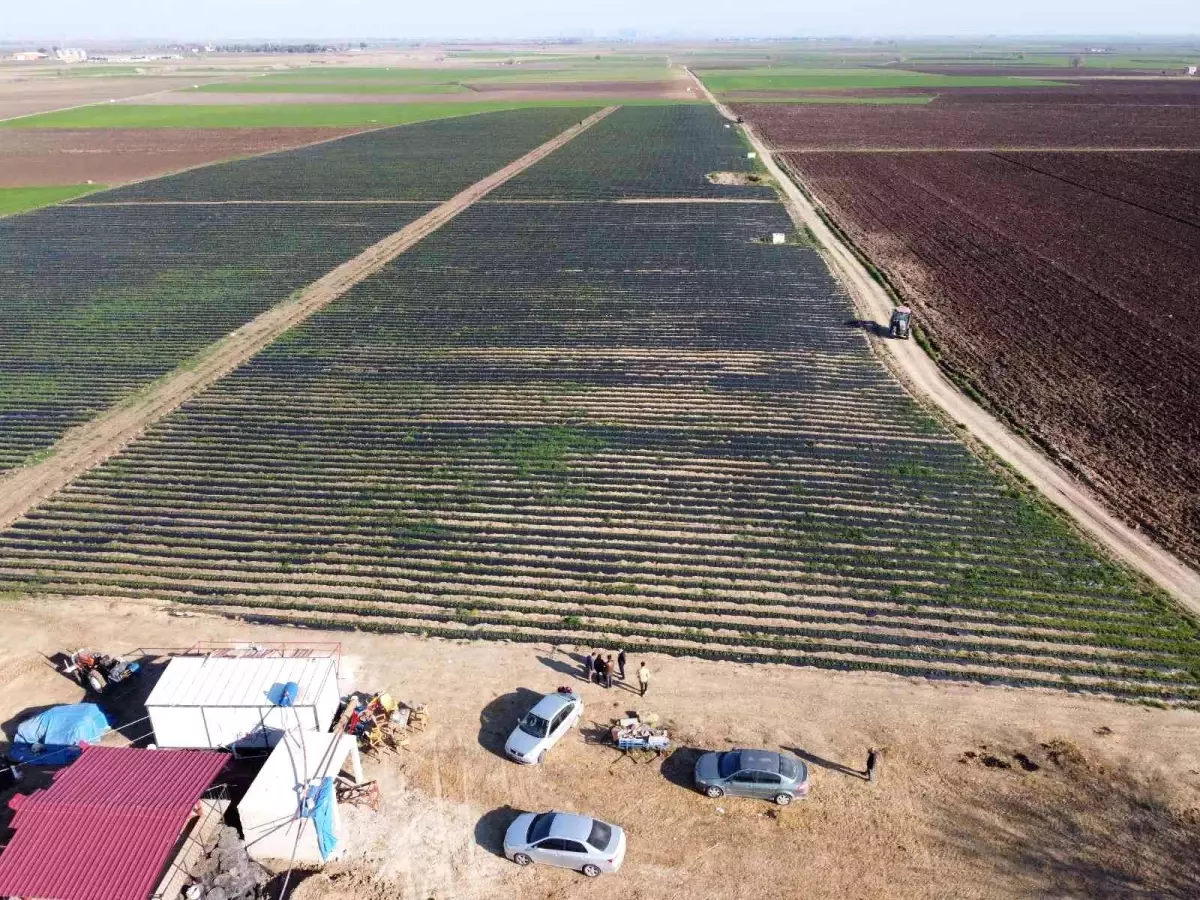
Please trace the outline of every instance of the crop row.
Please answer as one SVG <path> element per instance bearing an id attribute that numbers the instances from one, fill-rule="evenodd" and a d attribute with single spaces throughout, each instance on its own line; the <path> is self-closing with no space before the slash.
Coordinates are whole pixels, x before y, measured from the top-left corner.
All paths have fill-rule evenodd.
<path id="1" fill-rule="evenodd" d="M 91 417 L 300 288 L 423 213 L 426 206 L 397 207 L 341 206 L 125 207 L 97 208 L 65 206 L 0 221 L 0 421 L 0 471 L 53 442 L 65 429 Z"/>
<path id="2" fill-rule="evenodd" d="M 457 117 L 371 131 L 304 148 L 210 166 L 89 196 L 88 201 L 168 200 L 172 201 L 283 200 L 444 200 L 547 141 L 596 111 L 596 107 L 527 109 Z"/>
<path id="3" fill-rule="evenodd" d="M 0 584 L 19 590 L 168 598 L 255 614 L 283 613 L 370 628 L 532 639 L 607 635 L 635 646 L 1042 686 L 1067 685 L 1134 698 L 1195 702 L 1200 661 L 1194 626 L 1144 583 L 1100 558 L 1059 521 L 1007 484 L 916 407 L 872 357 L 850 319 L 848 304 L 812 250 L 757 240 L 785 224 L 781 208 L 759 204 L 532 204 L 476 206 L 155 427 L 145 437 L 0 536 Z"/>
<path id="4" fill-rule="evenodd" d="M 1196 277 L 1200 153 L 955 153 L 796 154 L 789 159 L 843 227 L 914 305 L 946 364 L 1091 482 L 1116 508 L 1190 561 L 1200 561 L 1200 407 L 1191 400 L 1200 394 L 1200 350 L 1190 336 L 1200 329 L 1200 282 Z"/>
<path id="5" fill-rule="evenodd" d="M 517 177 L 496 192 L 496 198 L 580 200 L 658 198 L 773 198 L 773 191 L 765 186 L 737 186 L 712 183 L 707 176 L 719 172 L 752 173 L 756 168 L 747 155 L 749 149 L 739 132 L 729 127 L 710 104 L 666 106 L 622 107 L 562 149 Z"/>

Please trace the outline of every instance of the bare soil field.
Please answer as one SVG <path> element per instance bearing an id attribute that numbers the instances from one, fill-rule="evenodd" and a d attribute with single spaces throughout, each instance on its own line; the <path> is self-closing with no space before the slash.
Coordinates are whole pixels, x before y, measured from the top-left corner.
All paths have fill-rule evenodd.
<path id="1" fill-rule="evenodd" d="M 353 128 L 278 128 L 270 129 L 83 129 L 0 129 L 0 187 L 95 183 L 116 185 L 223 160 L 307 145 L 362 130 Z"/>
<path id="2" fill-rule="evenodd" d="M 496 101 L 577 100 L 588 101 L 641 99 L 684 101 L 698 99 L 694 91 L 690 91 L 688 82 L 681 80 L 660 82 L 611 82 L 597 83 L 575 82 L 512 85 L 504 84 L 472 85 L 470 90 L 457 93 L 435 94 L 405 94 L 400 86 L 395 94 L 361 93 L 216 93 L 188 91 L 169 92 L 140 101 L 142 105 L 202 105 L 353 104 L 408 103 L 476 103 L 481 100 Z"/>
<path id="3" fill-rule="evenodd" d="M 966 377 L 1097 490 L 1128 519 L 1147 528 L 1194 565 L 1200 557 L 1200 416 L 1192 399 L 1200 393 L 1200 358 L 1192 337 L 1200 326 L 1200 297 L 1193 269 L 1200 219 L 1197 153 L 1083 154 L 1060 153 L 834 154 L 802 153 L 787 159 L 852 239 L 914 304 L 948 365 Z"/>
<path id="4" fill-rule="evenodd" d="M 379 780 L 384 795 L 379 812 L 346 809 L 351 841 L 344 859 L 318 874 L 295 872 L 289 883 L 294 900 L 459 900 L 629 897 L 639 900 L 842 898 L 1192 898 L 1200 888 L 1200 865 L 1193 851 L 1200 834 L 1200 724 L 1196 712 L 1158 710 L 1060 694 L 924 682 L 892 676 L 648 657 L 652 689 L 643 701 L 619 683 L 609 691 L 578 679 L 576 655 L 590 648 L 512 645 L 260 627 L 153 604 L 57 598 L 4 603 L 1 718 L 7 734 L 30 708 L 82 699 L 78 688 L 46 665 L 46 657 L 86 642 L 115 653 L 142 647 L 186 647 L 199 640 L 343 642 L 343 683 L 430 705 L 431 728 L 413 737 L 409 750 L 366 762 L 366 778 Z M 563 870 L 517 868 L 497 853 L 504 829 L 518 811 L 554 808 L 588 812 L 624 826 L 630 849 L 622 872 L 593 881 Z M 699 751 L 738 746 L 787 747 L 809 761 L 812 798 L 785 808 L 743 799 L 709 800 L 689 789 L 690 770 Z M 559 744 L 542 767 L 519 768 L 498 755 L 507 732 L 535 697 L 564 683 L 582 691 L 586 725 Z M 592 740 L 612 718 L 632 710 L 660 715 L 672 730 L 675 748 L 666 758 L 636 764 Z M 877 781 L 871 785 L 860 775 L 868 746 L 884 751 Z"/>
<path id="5" fill-rule="evenodd" d="M 25 76 L 11 72 L 1 72 L 0 77 L 0 120 L 77 106 L 141 96 L 162 91 L 169 91 L 191 86 L 198 81 L 195 77 L 67 77 Z"/>
<path id="6" fill-rule="evenodd" d="M 1172 105 L 1134 105 L 1106 102 L 1099 98 L 1093 104 L 1026 102 L 932 103 L 924 105 L 839 105 L 835 104 L 733 103 L 732 110 L 752 123 L 773 149 L 783 152 L 829 150 L 1036 149 L 1142 149 L 1147 148 L 1200 149 L 1200 118 Z"/>
<path id="7" fill-rule="evenodd" d="M 740 91 L 725 92 L 725 102 L 785 101 L 816 97 L 828 99 L 846 98 L 886 100 L 890 98 L 924 96 L 936 105 L 993 103 L 1024 105 L 1028 104 L 1179 107 L 1194 109 L 1200 104 L 1200 80 L 1094 79 L 1065 84 L 1059 88 L 965 87 L 944 88 L 931 86 L 882 88 Z"/>

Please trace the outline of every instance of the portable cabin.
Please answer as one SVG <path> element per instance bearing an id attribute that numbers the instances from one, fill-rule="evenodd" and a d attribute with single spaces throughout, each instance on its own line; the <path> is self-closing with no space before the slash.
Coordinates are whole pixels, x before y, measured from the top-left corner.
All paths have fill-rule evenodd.
<path id="1" fill-rule="evenodd" d="M 229 658 L 217 656 L 181 656 L 171 660 L 145 703 L 158 746 L 172 748 L 230 748 L 236 750 L 273 748 L 283 734 L 293 731 L 328 731 L 338 708 L 337 660 L 331 656 Z"/>

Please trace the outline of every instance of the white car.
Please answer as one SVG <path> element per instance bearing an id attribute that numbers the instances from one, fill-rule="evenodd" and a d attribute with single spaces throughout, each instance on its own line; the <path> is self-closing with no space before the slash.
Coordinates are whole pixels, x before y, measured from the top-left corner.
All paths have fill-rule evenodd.
<path id="1" fill-rule="evenodd" d="M 582 717 L 583 707 L 581 698 L 573 692 L 562 691 L 542 697 L 522 719 L 505 744 L 505 752 L 508 757 L 521 764 L 537 764 L 542 762 L 546 752 L 558 742 Z"/>
<path id="2" fill-rule="evenodd" d="M 591 878 L 607 872 L 616 872 L 622 864 L 626 850 L 626 836 L 622 828 L 587 816 L 552 811 L 538 814 L 523 813 L 517 817 L 507 830 L 504 841 L 504 855 L 519 865 L 526 866 L 536 862 L 576 870 Z"/>

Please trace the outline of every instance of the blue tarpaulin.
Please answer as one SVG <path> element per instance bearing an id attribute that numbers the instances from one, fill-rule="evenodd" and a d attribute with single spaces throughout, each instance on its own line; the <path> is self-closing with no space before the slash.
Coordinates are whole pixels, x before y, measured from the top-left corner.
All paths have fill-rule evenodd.
<path id="1" fill-rule="evenodd" d="M 311 805 L 306 804 L 301 813 L 302 817 L 311 817 L 317 833 L 319 851 L 323 859 L 327 859 L 337 846 L 337 838 L 334 832 L 333 814 L 336 797 L 334 778 L 326 777 L 322 782 Z"/>
<path id="2" fill-rule="evenodd" d="M 79 756 L 79 743 L 96 741 L 110 726 L 102 710 L 96 704 L 82 703 L 55 707 L 23 721 L 18 727 L 8 756 L 16 762 L 35 762 L 41 765 L 65 765 Z"/>

